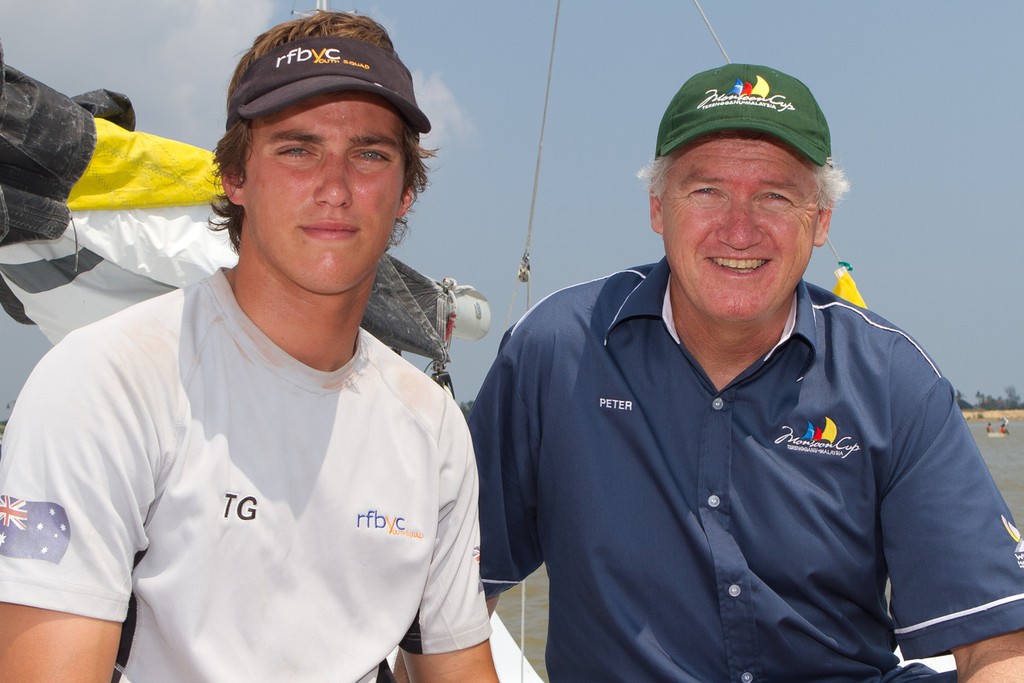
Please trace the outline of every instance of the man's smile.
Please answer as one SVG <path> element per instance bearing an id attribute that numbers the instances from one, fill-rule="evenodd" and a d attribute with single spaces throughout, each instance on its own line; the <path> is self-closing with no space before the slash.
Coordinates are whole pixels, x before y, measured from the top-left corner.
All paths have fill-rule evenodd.
<path id="1" fill-rule="evenodd" d="M 720 266 L 743 273 L 748 273 L 752 272 L 767 262 L 767 259 L 739 259 L 713 258 L 713 262 Z"/>

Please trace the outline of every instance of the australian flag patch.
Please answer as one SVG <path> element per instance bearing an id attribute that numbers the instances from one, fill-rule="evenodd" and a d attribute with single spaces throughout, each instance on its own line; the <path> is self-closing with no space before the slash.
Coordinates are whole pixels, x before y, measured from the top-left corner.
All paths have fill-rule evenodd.
<path id="1" fill-rule="evenodd" d="M 42 559 L 56 564 L 61 561 L 68 547 L 71 534 L 71 528 L 65 509 L 61 506 L 54 503 L 23 500 L 6 495 L 0 495 L 0 556 L 11 558 Z"/>

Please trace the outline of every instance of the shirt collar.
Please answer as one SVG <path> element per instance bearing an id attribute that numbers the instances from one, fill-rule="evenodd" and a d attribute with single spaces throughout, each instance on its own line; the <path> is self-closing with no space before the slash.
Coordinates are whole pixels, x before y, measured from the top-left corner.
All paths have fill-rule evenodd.
<path id="1" fill-rule="evenodd" d="M 664 293 L 662 311 L 661 313 L 663 321 L 670 334 L 677 344 L 682 342 L 674 325 L 671 304 L 671 292 L 670 287 L 666 285 Z M 793 332 L 795 327 L 797 308 L 798 295 L 794 293 L 790 309 L 784 329 L 779 340 L 768 353 L 765 358 L 766 361 L 778 347 L 790 338 Z"/>
<path id="2" fill-rule="evenodd" d="M 654 264 L 642 279 L 625 298 L 614 316 L 605 333 L 604 343 L 606 347 L 612 332 L 619 324 L 634 318 L 658 318 L 662 316 L 661 308 L 665 290 L 668 285 L 670 271 L 666 258 Z"/>

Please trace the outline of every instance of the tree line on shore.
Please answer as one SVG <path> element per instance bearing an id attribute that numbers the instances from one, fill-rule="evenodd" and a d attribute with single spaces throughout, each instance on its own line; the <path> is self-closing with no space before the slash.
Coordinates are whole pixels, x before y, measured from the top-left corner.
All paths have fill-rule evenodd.
<path id="1" fill-rule="evenodd" d="M 975 393 L 975 399 L 973 403 L 967 401 L 960 391 L 956 392 L 957 401 L 961 409 L 976 410 L 1005 410 L 1024 409 L 1024 403 L 1013 385 L 1004 388 L 1005 396 L 994 397 L 979 391 Z"/>

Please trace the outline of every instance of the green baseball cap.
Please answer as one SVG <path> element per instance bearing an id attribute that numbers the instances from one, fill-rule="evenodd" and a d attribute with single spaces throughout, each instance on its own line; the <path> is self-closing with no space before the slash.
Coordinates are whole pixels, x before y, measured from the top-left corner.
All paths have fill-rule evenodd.
<path id="1" fill-rule="evenodd" d="M 829 129 L 824 115 L 810 91 L 802 82 L 770 67 L 745 64 L 730 64 L 694 75 L 679 90 L 670 103 L 663 117 L 658 131 L 656 156 L 665 156 L 685 143 L 712 132 L 726 130 L 748 130 L 766 133 L 787 143 L 819 166 L 830 164 L 831 146 Z"/>

